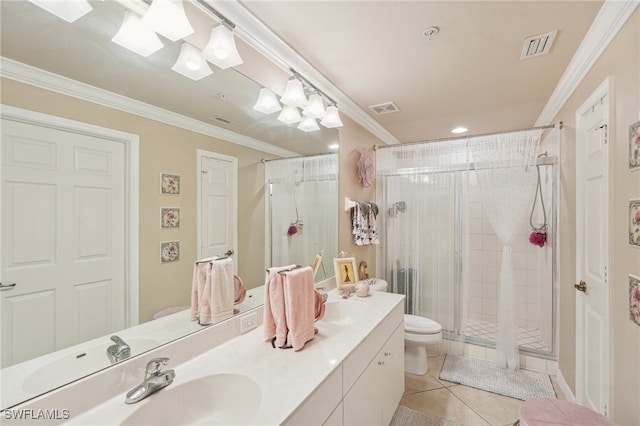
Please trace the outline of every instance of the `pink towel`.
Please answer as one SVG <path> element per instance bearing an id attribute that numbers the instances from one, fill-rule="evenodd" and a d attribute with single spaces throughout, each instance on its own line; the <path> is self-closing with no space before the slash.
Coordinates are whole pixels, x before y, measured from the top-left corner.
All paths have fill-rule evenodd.
<path id="1" fill-rule="evenodd" d="M 243 302 L 246 296 L 246 289 L 242 280 L 238 275 L 234 275 L 234 304 L 239 304 Z"/>
<path id="2" fill-rule="evenodd" d="M 229 318 L 233 315 L 234 293 L 233 262 L 231 258 L 225 258 L 220 260 L 214 260 L 206 262 L 195 262 L 194 269 L 192 287 L 191 310 L 191 320 L 198 320 L 200 324 L 205 325 L 220 321 Z"/>
<path id="3" fill-rule="evenodd" d="M 316 315 L 316 296 L 313 281 L 313 274 L 311 266 L 300 268 L 286 272 L 284 284 L 285 313 L 288 332 L 286 343 L 293 347 L 294 351 L 301 350 L 306 342 L 313 339 L 317 330 L 314 326 L 314 322 Z"/>
<path id="4" fill-rule="evenodd" d="M 325 311 L 325 303 L 322 296 L 322 293 L 316 289 L 315 292 L 315 321 L 319 321 L 320 320 L 324 317 Z"/>
<path id="5" fill-rule="evenodd" d="M 280 271 L 289 270 L 297 265 L 289 265 L 282 267 L 273 267 L 267 269 L 264 289 L 264 303 L 263 326 L 264 339 L 270 341 L 275 337 L 274 345 L 281 347 L 285 345 L 288 331 L 285 314 L 284 283 L 284 275 L 277 273 Z"/>

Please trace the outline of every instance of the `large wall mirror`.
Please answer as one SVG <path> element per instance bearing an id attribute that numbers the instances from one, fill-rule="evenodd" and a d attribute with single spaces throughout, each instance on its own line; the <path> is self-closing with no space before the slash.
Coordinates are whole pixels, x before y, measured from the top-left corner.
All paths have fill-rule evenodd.
<path id="1" fill-rule="evenodd" d="M 35 312 L 15 309 L 15 301 L 32 299 L 41 293 L 37 289 L 19 293 L 25 282 L 0 292 L 3 339 L 10 324 L 34 324 L 32 333 L 17 333 L 1 350 L 2 410 L 111 365 L 105 349 L 114 343 L 110 339 L 115 333 L 130 344 L 133 356 L 202 328 L 183 311 L 154 319 L 164 309 L 189 305 L 193 265 L 199 254 L 197 153 L 204 151 L 237 158 L 237 247 L 233 248 L 237 271 L 251 294 L 239 307 L 241 311 L 259 305 L 265 266 L 281 263 L 308 263 L 322 250 L 328 259 L 337 251 L 337 170 L 317 171 L 312 182 L 291 187 L 282 192 L 308 204 L 298 212 L 304 216 L 298 236 L 328 235 L 327 240 L 307 239 L 309 258 L 288 258 L 284 251 L 273 258 L 270 223 L 293 222 L 291 208 L 284 211 L 286 219 L 270 206 L 265 176 L 266 163 L 285 157 L 305 157 L 330 153 L 329 146 L 338 142 L 338 130 L 328 129 L 306 133 L 252 109 L 262 85 L 253 80 L 267 68 L 267 61 L 240 40 L 235 41 L 246 63 L 236 69 L 223 70 L 211 65 L 214 74 L 195 82 L 171 70 L 183 43 L 162 39 L 164 48 L 145 58 L 122 48 L 111 41 L 121 25 L 126 8 L 121 1 L 90 1 L 93 11 L 70 24 L 29 1 L 0 1 L 1 28 L 2 80 L 1 104 L 4 119 L 17 126 L 28 125 L 28 120 L 16 119 L 15 111 L 28 111 L 38 117 L 52 117 L 98 129 L 110 129 L 121 135 L 135 135 L 138 156 L 126 154 L 122 169 L 137 176 L 137 193 L 117 211 L 137 212 L 135 217 L 121 220 L 123 231 L 132 223 L 137 225 L 128 231 L 137 246 L 124 244 L 126 255 L 121 275 L 138 280 L 134 297 L 126 286 L 122 307 L 109 310 L 123 326 L 92 330 L 88 326 L 103 314 L 90 304 L 78 309 L 82 301 L 68 297 L 69 309 L 76 316 L 75 335 L 63 340 L 43 315 L 47 308 Z M 3 134 L 0 165 L 3 182 L 1 197 L 2 240 L 0 281 L 5 285 L 13 283 L 16 269 L 14 248 L 8 235 L 20 235 L 6 226 L 16 204 L 7 197 L 13 192 L 7 182 L 8 160 L 17 154 Z M 217 22 L 202 1 L 185 1 L 185 10 L 196 32 L 185 40 L 202 49 Z M 316 220 L 311 202 L 316 191 L 336 206 Z M 180 226 L 162 228 L 162 208 L 179 209 Z M 180 194 L 162 194 L 162 175 L 179 176 Z M 162 262 L 162 243 L 179 242 L 179 258 L 170 262 Z M 97 198 L 86 198 L 92 219 L 104 214 Z M 299 240 L 278 229 L 278 240 L 290 238 L 291 254 Z M 322 175 L 332 174 L 334 184 L 319 182 Z M 60 373 L 53 376 L 42 376 L 43 371 Z M 113 297 L 107 285 L 104 297 Z M 82 225 L 88 228 L 94 225 L 90 220 Z M 80 319 L 81 310 L 90 316 Z M 28 148 L 20 154 L 30 156 Z M 29 357 L 27 347 L 34 347 Z"/>

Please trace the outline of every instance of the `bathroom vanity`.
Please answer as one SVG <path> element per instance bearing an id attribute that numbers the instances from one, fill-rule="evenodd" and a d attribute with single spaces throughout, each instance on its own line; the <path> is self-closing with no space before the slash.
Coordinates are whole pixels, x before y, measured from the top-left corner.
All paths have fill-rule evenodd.
<path id="1" fill-rule="evenodd" d="M 343 300 L 335 290 L 329 292 L 324 319 L 317 322 L 318 334 L 299 351 L 274 348 L 263 339 L 262 316 L 264 311 L 261 307 L 149 352 L 12 409 L 10 417 L 3 413 L 2 424 L 20 424 L 13 417 L 21 410 L 68 410 L 67 418 L 55 419 L 41 424 L 103 425 L 124 424 L 180 424 L 349 425 L 388 425 L 404 390 L 403 295 L 375 292 L 364 298 L 353 296 Z M 170 385 L 135 404 L 125 404 L 125 394 L 143 380 L 145 364 L 156 357 L 168 357 L 171 361 L 163 368 L 175 370 L 175 380 Z M 255 322 L 258 326 L 242 334 L 241 330 Z"/>

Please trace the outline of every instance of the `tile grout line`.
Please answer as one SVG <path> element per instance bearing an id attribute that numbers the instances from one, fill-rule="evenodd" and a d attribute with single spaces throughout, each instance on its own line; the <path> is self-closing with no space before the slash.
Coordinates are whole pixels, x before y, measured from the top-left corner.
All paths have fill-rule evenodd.
<path id="1" fill-rule="evenodd" d="M 490 426 L 494 426 L 493 424 L 483 417 L 483 416 L 470 406 L 463 400 L 454 393 L 447 387 L 445 387 L 446 390 L 468 408 L 484 421 Z M 460 386 L 464 386 L 465 385 L 458 384 L 450 387 Z"/>

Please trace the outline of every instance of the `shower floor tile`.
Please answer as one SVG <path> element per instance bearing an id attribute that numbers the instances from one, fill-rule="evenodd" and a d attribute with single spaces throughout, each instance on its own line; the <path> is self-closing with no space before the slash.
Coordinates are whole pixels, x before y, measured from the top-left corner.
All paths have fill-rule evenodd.
<path id="1" fill-rule="evenodd" d="M 496 341 L 497 329 L 497 324 L 488 321 L 469 319 L 467 322 L 467 327 L 466 332 L 467 336 L 494 342 Z M 529 329 L 521 327 L 517 327 L 516 331 L 518 343 L 521 347 L 525 347 L 531 349 L 545 351 L 550 351 L 550 347 L 547 346 L 542 338 L 538 329 Z"/>

